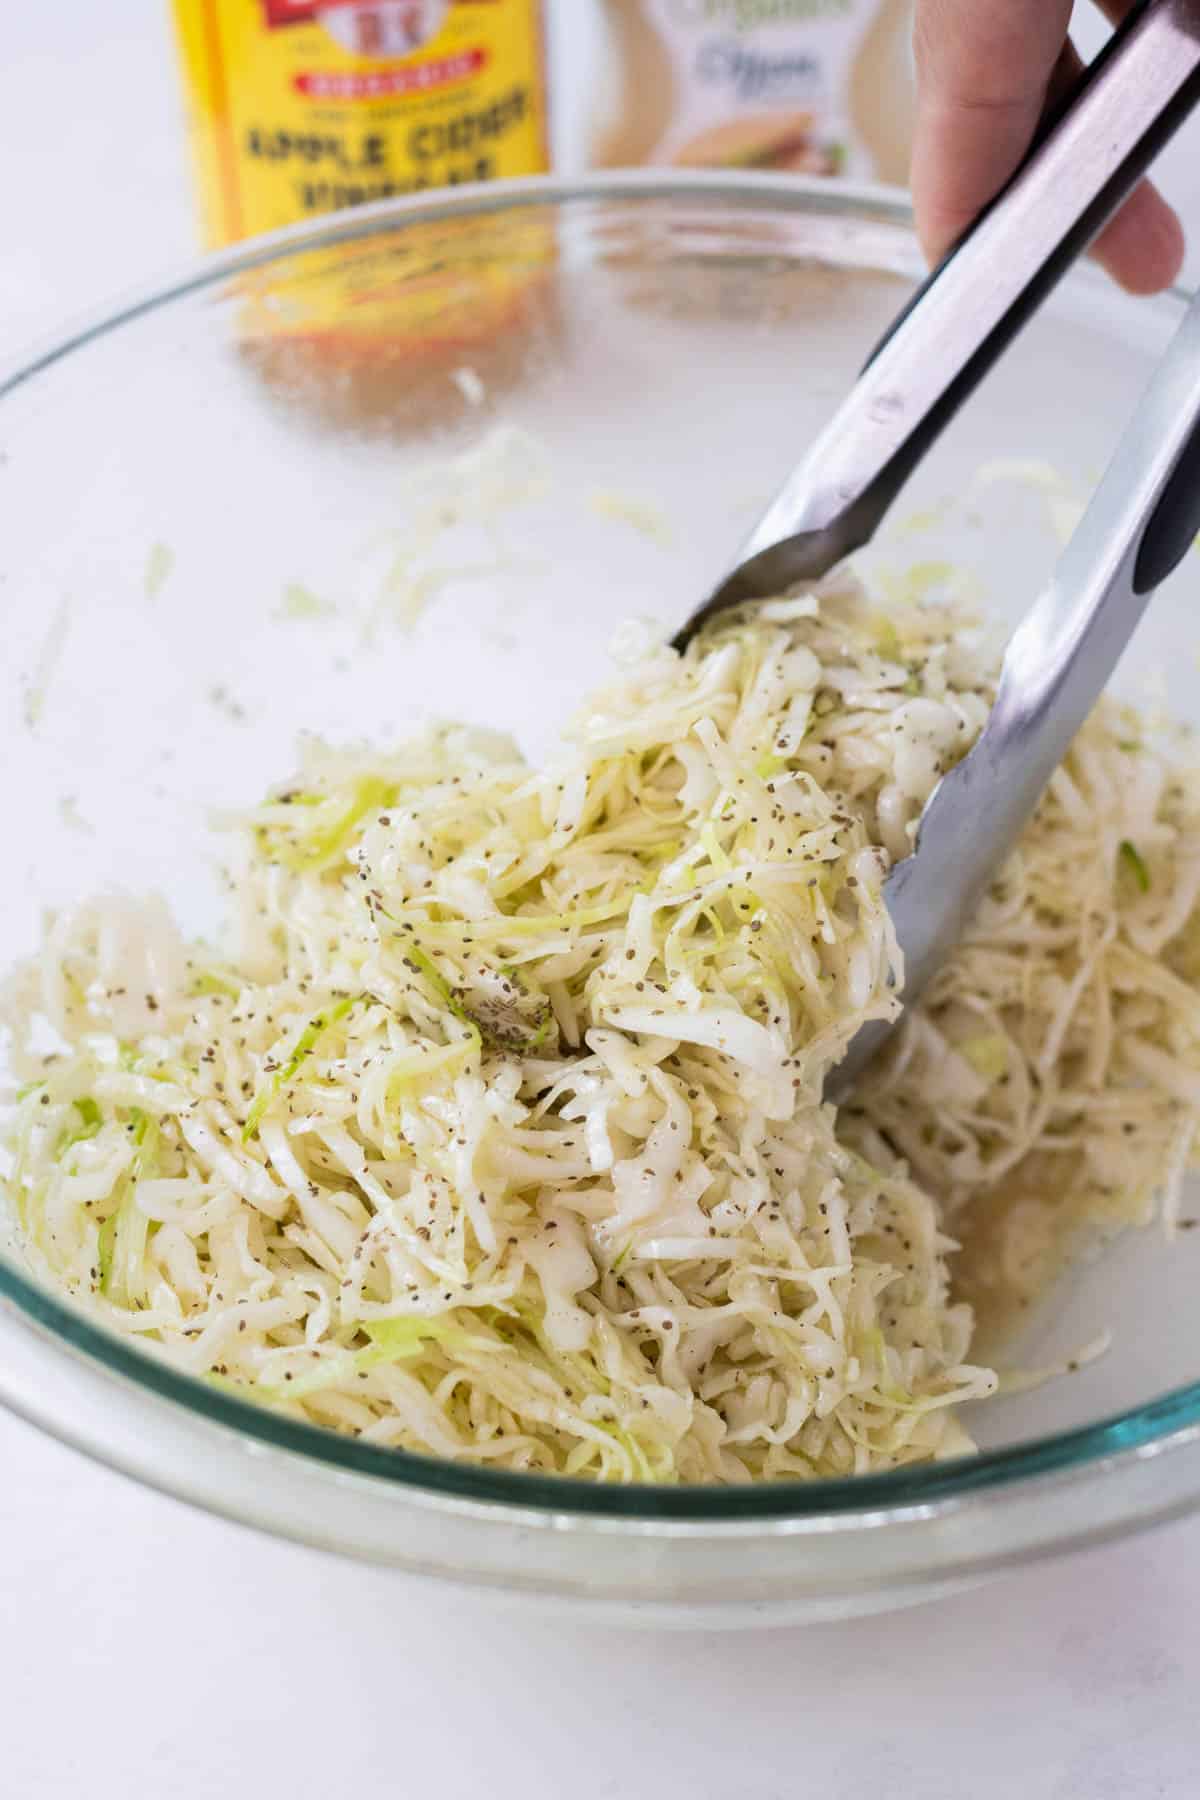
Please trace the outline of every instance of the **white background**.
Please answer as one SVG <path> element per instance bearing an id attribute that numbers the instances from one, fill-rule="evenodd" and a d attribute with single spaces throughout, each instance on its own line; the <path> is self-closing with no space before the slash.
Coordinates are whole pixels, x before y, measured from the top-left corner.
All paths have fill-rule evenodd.
<path id="1" fill-rule="evenodd" d="M 0 1415 L 0 1792 L 12 1799 L 205 1800 L 212 1794 L 309 1797 L 398 1792 L 445 1800 L 684 1800 L 768 1800 L 817 1794 L 824 1800 L 1154 1800 L 1200 1793 L 1200 1522 L 1007 1579 L 933 1608 L 818 1630 L 731 1636 L 630 1634 L 541 1619 L 261 1539 L 134 1488 Z M 193 215 L 165 0 L 62 0 L 5 9 L 0 84 L 0 353 L 192 251 Z M 1200 131 L 1168 151 L 1163 182 L 1200 232 Z M 586 0 L 555 0 L 572 43 Z"/>

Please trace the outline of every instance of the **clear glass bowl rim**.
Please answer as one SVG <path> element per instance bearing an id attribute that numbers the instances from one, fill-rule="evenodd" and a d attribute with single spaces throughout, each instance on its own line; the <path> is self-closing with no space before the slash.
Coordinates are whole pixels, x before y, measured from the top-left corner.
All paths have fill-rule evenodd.
<path id="1" fill-rule="evenodd" d="M 129 1346 L 0 1258 L 0 1301 L 9 1317 L 36 1334 L 48 1354 L 83 1358 L 119 1386 L 127 1382 L 253 1444 L 301 1457 L 309 1464 L 413 1492 L 515 1511 L 628 1522 L 689 1521 L 708 1527 L 793 1520 L 819 1530 L 824 1519 L 834 1529 L 928 1515 L 1041 1479 L 1111 1471 L 1141 1456 L 1179 1451 L 1200 1437 L 1200 1382 L 1188 1384 L 1136 1407 L 1076 1429 L 942 1463 L 850 1478 L 729 1488 L 595 1485 L 576 1479 L 492 1470 L 365 1443 L 267 1410 L 210 1386 Z M 920 272 L 909 203 L 900 191 L 871 184 L 725 172 L 620 171 L 577 178 L 535 177 L 375 203 L 248 240 L 235 248 L 196 260 L 185 272 L 144 286 L 118 303 L 105 306 L 0 367 L 0 400 L 56 363 L 146 314 L 280 259 L 392 231 L 407 224 L 497 215 L 540 203 L 564 212 L 574 203 L 613 201 L 715 203 L 740 208 L 889 225 L 905 233 L 912 247 L 912 273 Z M 1178 316 L 1189 295 L 1178 289 L 1147 304 Z M 41 1409 L 32 1423 L 78 1448 L 77 1441 Z M 1100 279 L 1078 270 L 1068 280 Z"/>

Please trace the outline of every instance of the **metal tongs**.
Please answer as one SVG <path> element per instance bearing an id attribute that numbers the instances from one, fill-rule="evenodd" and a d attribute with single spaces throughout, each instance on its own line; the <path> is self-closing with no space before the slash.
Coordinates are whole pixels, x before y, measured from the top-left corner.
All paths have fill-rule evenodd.
<path id="1" fill-rule="evenodd" d="M 731 571 L 674 640 L 681 648 L 701 624 L 725 608 L 817 579 L 870 539 L 904 483 L 960 405 L 1133 187 L 1146 166 L 1200 99 L 1200 0 L 1146 0 L 1118 29 L 1040 136 L 1008 185 L 925 283 L 880 342 L 848 397 L 767 510 Z M 894 867 L 882 890 L 905 957 L 904 999 L 914 999 L 960 937 L 966 921 L 1107 682 L 1154 589 L 1174 570 L 1200 526 L 1200 301 L 1193 300 L 1052 577 L 1008 644 L 993 710 L 971 753 L 942 779 L 923 811 L 913 854 Z M 835 1091 L 843 1091 L 892 1028 L 877 1021 L 860 1029 L 835 1075 Z"/>

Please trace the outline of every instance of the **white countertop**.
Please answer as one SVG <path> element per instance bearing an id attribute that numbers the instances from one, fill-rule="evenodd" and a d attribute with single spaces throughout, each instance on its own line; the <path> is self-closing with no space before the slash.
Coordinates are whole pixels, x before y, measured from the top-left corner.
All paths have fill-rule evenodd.
<path id="1" fill-rule="evenodd" d="M 1200 1792 L 1196 1694 L 1200 1660 L 1200 1524 L 1176 1525 L 1139 1540 L 1012 1576 L 981 1590 L 905 1613 L 803 1631 L 689 1635 L 622 1631 L 555 1621 L 264 1539 L 134 1487 L 0 1415 L 0 1569 L 6 1604 L 0 1643 L 1 1785 L 11 1800 L 189 1800 L 413 1795 L 435 1800 L 888 1800 L 1183 1800 Z"/>
<path id="2" fill-rule="evenodd" d="M 877 1620 L 748 1636 L 637 1634 L 551 1621 L 270 1541 L 131 1486 L 0 1414 L 0 1771 L 0 1791 L 14 1800 L 207 1800 L 212 1794 L 317 1797 L 400 1792 L 447 1800 L 650 1800 L 791 1800 L 810 1793 L 826 1800 L 1173 1800 L 1200 1792 L 1200 1520 L 1018 1575 L 950 1601 Z M 165 0 L 63 0 L 6 17 L 0 95 L 5 171 L 0 190 L 0 327 L 5 349 L 192 250 L 192 217 Z M 1200 229 L 1200 130 L 1169 151 L 1164 183 Z"/>

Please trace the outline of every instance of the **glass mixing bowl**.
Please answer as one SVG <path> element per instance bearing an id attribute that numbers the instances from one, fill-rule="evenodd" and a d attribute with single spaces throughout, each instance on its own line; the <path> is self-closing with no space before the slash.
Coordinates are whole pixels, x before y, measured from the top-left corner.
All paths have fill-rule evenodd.
<path id="1" fill-rule="evenodd" d="M 394 739 L 435 714 L 511 729 L 535 756 L 601 669 L 613 627 L 631 613 L 676 621 L 730 556 L 743 528 L 829 412 L 920 271 L 906 208 L 886 194 L 763 176 L 534 182 L 383 206 L 249 244 L 26 360 L 0 387 L 0 597 L 6 644 L 0 691 L 5 817 L 0 964 L 34 948 L 43 910 L 113 885 L 167 894 L 186 929 L 210 929 L 221 908 L 211 814 L 244 804 L 291 768 L 296 734 Z M 479 1469 L 363 1445 L 251 1407 L 140 1353 L 38 1284 L 11 1235 L 0 1252 L 0 1399 L 53 1434 L 138 1479 L 269 1531 L 413 1571 L 661 1619 L 713 1622 L 826 1618 L 944 1591 L 1000 1567 L 1185 1511 L 1200 1499 L 1200 1232 L 1167 1241 L 1151 1228 L 1075 1269 L 1012 1353 L 1040 1360 L 1112 1329 L 1112 1352 L 1079 1374 L 980 1409 L 976 1458 L 857 1481 L 718 1490 L 597 1487 Z M 1048 464 L 1086 491 L 1180 311 L 1177 299 L 1134 303 L 1086 268 L 1073 274 L 954 424 L 897 509 L 899 530 L 952 538 L 1006 623 L 1023 608 L 1055 550 L 1036 485 L 1002 479 L 1009 458 Z M 1122 670 L 1122 682 L 1196 714 L 1194 564 L 1161 593 Z M 428 536 L 449 457 L 478 514 Z"/>

